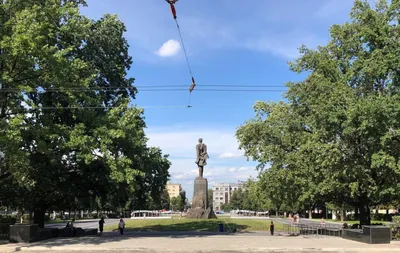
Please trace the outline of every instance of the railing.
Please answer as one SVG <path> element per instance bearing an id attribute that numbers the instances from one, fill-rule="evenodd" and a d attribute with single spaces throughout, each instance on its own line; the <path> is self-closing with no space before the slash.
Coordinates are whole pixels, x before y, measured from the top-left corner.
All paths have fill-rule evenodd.
<path id="1" fill-rule="evenodd" d="M 337 226 L 332 226 L 323 224 L 319 225 L 313 224 L 284 224 L 283 227 L 283 232 L 284 234 L 293 235 L 303 235 L 310 236 L 308 235 L 319 236 L 334 236 L 341 237 L 342 235 L 342 228 L 341 228 Z"/>

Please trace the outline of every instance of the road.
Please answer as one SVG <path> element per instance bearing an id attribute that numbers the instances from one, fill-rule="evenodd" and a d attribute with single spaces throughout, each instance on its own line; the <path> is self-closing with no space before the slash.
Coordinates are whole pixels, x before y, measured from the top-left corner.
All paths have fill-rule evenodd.
<path id="1" fill-rule="evenodd" d="M 98 228 L 99 220 L 100 219 L 94 219 L 92 220 L 79 220 L 74 223 L 75 228 L 76 227 L 80 227 L 84 229 L 87 229 Z M 62 228 L 66 226 L 67 222 L 67 221 L 64 223 L 46 224 L 45 227 L 48 228 Z M 119 219 L 105 219 L 105 226 L 111 225 L 115 225 L 117 227 L 118 222 L 119 224 Z"/>

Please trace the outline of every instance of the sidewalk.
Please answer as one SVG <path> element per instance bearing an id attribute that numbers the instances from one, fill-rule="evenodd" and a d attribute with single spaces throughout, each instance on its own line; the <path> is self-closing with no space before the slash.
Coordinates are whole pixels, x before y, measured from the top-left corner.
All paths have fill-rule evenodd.
<path id="1" fill-rule="evenodd" d="M 387 245 L 372 245 L 360 243 L 335 237 L 301 237 L 271 236 L 264 233 L 233 234 L 219 235 L 207 233 L 189 233 L 185 232 L 177 233 L 166 232 L 162 233 L 155 233 L 149 232 L 145 233 L 133 232 L 128 232 L 121 237 L 115 232 L 109 232 L 99 237 L 67 238 L 60 238 L 28 244 L 16 244 L 0 245 L 0 252 L 14 252 L 18 251 L 41 252 L 71 252 L 75 251 L 84 252 L 158 252 L 167 253 L 178 252 L 182 253 L 191 252 L 244 252 L 248 253 L 253 252 L 358 252 L 375 252 L 379 253 L 394 252 L 400 252 L 400 242 L 393 242 Z"/>

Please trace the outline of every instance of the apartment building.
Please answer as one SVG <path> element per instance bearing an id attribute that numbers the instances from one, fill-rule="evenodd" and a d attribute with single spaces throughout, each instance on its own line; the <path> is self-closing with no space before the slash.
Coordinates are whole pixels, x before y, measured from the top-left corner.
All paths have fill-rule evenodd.
<path id="1" fill-rule="evenodd" d="M 166 187 L 170 198 L 176 197 L 180 195 L 180 194 L 183 190 L 181 184 L 171 183 L 172 182 L 167 182 L 167 183 Z"/>
<path id="2" fill-rule="evenodd" d="M 213 187 L 213 209 L 216 210 L 220 210 L 221 205 L 230 203 L 230 200 L 232 195 L 235 190 L 239 189 L 243 185 L 239 184 L 231 183 L 218 183 L 220 184 L 215 184 Z"/>

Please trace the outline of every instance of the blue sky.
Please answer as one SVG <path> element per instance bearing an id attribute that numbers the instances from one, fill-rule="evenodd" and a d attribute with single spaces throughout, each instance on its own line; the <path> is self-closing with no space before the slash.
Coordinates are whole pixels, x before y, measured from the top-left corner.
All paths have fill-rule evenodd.
<path id="1" fill-rule="evenodd" d="M 267 0 L 209 0 L 205 1 L 181 0 L 176 3 L 178 18 L 198 90 L 203 85 L 250 85 L 283 86 L 269 89 L 284 90 L 284 84 L 289 81 L 301 80 L 302 77 L 289 71 L 287 62 L 297 57 L 297 48 L 302 44 L 312 48 L 326 43 L 329 39 L 329 26 L 347 21 L 353 0 L 287 0 L 283 1 Z M 208 92 L 194 90 L 191 99 L 192 108 L 148 108 L 144 111 L 148 128 L 147 132 L 151 145 L 161 147 L 165 153 L 170 154 L 172 165 L 170 172 L 172 182 L 182 183 L 190 200 L 193 193 L 193 181 L 196 176 L 197 170 L 195 163 L 195 146 L 199 137 L 203 138 L 209 149 L 210 157 L 205 173 L 211 188 L 213 183 L 235 182 L 258 176 L 255 170 L 256 162 L 247 162 L 238 148 L 238 144 L 234 136 L 236 128 L 254 115 L 252 107 L 256 100 L 270 101 L 282 99 L 281 92 Z M 139 93 L 135 102 L 139 107 L 154 106 L 184 106 L 188 104 L 188 90 L 161 92 L 140 91 L 144 86 L 165 85 L 190 85 L 191 81 L 179 40 L 179 35 L 167 3 L 163 0 L 87 0 L 89 7 L 81 9 L 83 13 L 95 19 L 99 18 L 106 13 L 117 14 L 127 27 L 126 37 L 130 45 L 130 52 L 134 62 L 129 75 L 136 78 L 135 84 L 139 87 Z"/>

